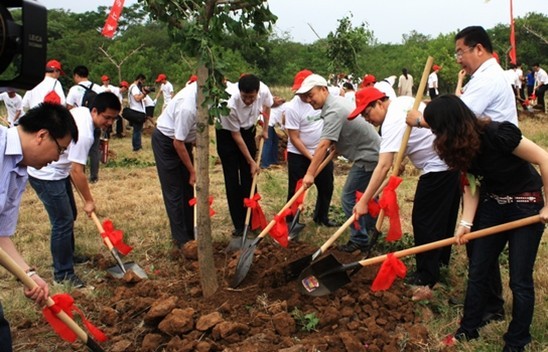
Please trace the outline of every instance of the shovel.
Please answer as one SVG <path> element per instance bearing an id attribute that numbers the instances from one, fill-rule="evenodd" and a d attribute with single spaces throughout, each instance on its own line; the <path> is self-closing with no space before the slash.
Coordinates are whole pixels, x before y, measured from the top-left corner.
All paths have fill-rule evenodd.
<path id="1" fill-rule="evenodd" d="M 230 285 L 232 288 L 236 288 L 245 279 L 253 261 L 254 253 L 257 246 L 273 227 L 277 223 L 274 218 L 262 231 L 252 243 L 242 249 L 236 268 L 236 271 Z M 277 214 L 279 216 L 283 215 L 287 209 L 289 209 L 296 199 L 306 190 L 303 186 L 297 190 L 293 196 L 283 207 Z M 315 176 L 317 176 L 335 155 L 335 151 L 332 151 L 317 169 Z"/>
<path id="2" fill-rule="evenodd" d="M 299 205 L 288 230 L 289 234 L 289 240 L 291 240 L 292 241 L 296 239 L 304 227 L 304 225 L 300 223 L 299 222 L 299 217 L 302 211 L 306 197 L 308 193 L 308 189 L 306 189 L 303 196 L 302 203 Z"/>
<path id="3" fill-rule="evenodd" d="M 90 337 L 63 309 L 55 309 L 54 311 L 57 317 L 88 347 L 90 351 L 97 352 L 104 352 L 104 350 L 99 346 L 97 342 Z M 4 250 L 0 248 L 0 264 L 4 267 L 28 288 L 31 289 L 37 286 L 36 282 L 29 277 L 9 255 Z M 49 307 L 56 305 L 52 298 L 48 297 L 46 304 Z"/>
<path id="4" fill-rule="evenodd" d="M 295 279 L 314 261 L 326 251 L 355 220 L 355 216 L 353 215 L 317 250 L 313 253 L 290 263 L 288 265 L 284 270 L 284 276 L 286 281 L 290 281 Z"/>
<path id="5" fill-rule="evenodd" d="M 233 238 L 224 251 L 227 252 L 243 248 L 250 244 L 252 241 L 247 239 L 247 234 L 250 228 L 251 211 L 251 207 L 248 207 L 246 213 L 244 225 L 244 230 L 241 239 L 237 238 Z M 251 199 L 255 194 L 256 187 L 259 173 L 257 171 L 253 176 L 249 199 Z M 259 150 L 257 156 L 256 162 L 258 166 L 261 160 L 262 152 L 264 144 L 264 138 L 260 138 Z"/>
<path id="6" fill-rule="evenodd" d="M 103 241 L 109 250 L 118 265 L 107 269 L 107 272 L 115 278 L 120 279 L 124 277 L 128 270 L 134 272 L 139 278 L 144 279 L 148 278 L 148 276 L 144 270 L 140 266 L 133 262 L 123 263 L 121 259 L 117 249 L 113 245 L 111 241 L 108 237 L 104 237 Z M 91 217 L 95 224 L 100 234 L 105 232 L 103 227 L 95 212 L 91 212 Z M 75 185 L 73 180 L 71 179 L 73 183 L 74 187 L 82 200 L 84 202 L 84 198 L 79 189 Z"/>
<path id="7" fill-rule="evenodd" d="M 329 294 L 352 281 L 346 271 L 357 268 L 381 263 L 387 259 L 387 254 L 347 264 L 341 264 L 332 254 L 314 263 L 299 275 L 299 283 L 298 288 L 300 293 L 315 296 L 321 296 Z M 540 215 L 535 215 L 526 218 L 498 225 L 469 233 L 462 237 L 471 240 L 491 235 L 540 222 L 541 220 Z M 394 252 L 394 257 L 399 258 L 424 252 L 454 244 L 456 244 L 456 239 L 453 237 Z"/>

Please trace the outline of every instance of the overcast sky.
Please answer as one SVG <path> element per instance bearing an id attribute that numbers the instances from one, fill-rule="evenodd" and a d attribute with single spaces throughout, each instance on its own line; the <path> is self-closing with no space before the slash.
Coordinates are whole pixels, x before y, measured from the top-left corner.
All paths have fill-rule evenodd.
<path id="1" fill-rule="evenodd" d="M 420 33 L 435 37 L 439 34 L 453 32 L 470 25 L 481 25 L 489 29 L 500 23 L 508 24 L 510 20 L 509 6 L 510 0 L 395 0 L 391 1 L 373 0 L 268 0 L 271 11 L 279 17 L 274 29 L 280 33 L 289 33 L 294 41 L 308 43 L 315 41 L 318 37 L 325 38 L 329 32 L 335 31 L 338 25 L 337 20 L 352 14 L 352 23 L 357 27 L 363 22 L 368 23 L 368 28 L 373 31 L 376 38 L 382 43 L 401 43 L 402 35 L 414 30 Z M 112 6 L 114 0 L 38 0 L 48 8 L 62 8 L 75 12 L 94 11 L 99 6 Z M 514 0 L 514 17 L 522 17 L 531 12 L 548 14 L 548 0 Z M 138 1 L 136 0 L 125 0 L 126 7 Z"/>

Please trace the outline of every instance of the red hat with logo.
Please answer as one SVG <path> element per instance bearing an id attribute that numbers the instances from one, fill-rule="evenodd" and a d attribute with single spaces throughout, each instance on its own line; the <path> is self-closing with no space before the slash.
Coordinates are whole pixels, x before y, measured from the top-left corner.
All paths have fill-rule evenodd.
<path id="1" fill-rule="evenodd" d="M 309 70 L 305 69 L 300 71 L 295 75 L 293 85 L 291 89 L 294 91 L 296 91 L 301 87 L 302 83 L 306 77 L 307 77 L 314 73 L 313 72 Z"/>
<path id="2" fill-rule="evenodd" d="M 128 88 L 129 87 L 129 83 L 126 81 L 121 81 L 119 85 L 120 87 L 124 87 Z"/>
<path id="3" fill-rule="evenodd" d="M 442 69 L 441 68 L 439 65 L 433 65 L 433 67 L 432 67 L 434 71 L 438 71 Z"/>
<path id="4" fill-rule="evenodd" d="M 386 97 L 385 93 L 384 93 L 373 87 L 365 87 L 357 92 L 355 95 L 356 109 L 349 114 L 348 120 L 352 120 L 363 112 L 367 107 L 371 103 Z"/>
<path id="5" fill-rule="evenodd" d="M 104 81 L 108 81 L 110 80 L 109 76 L 105 75 L 102 75 L 101 80 Z"/>
<path id="6" fill-rule="evenodd" d="M 189 83 L 189 84 L 197 81 L 198 79 L 197 75 L 191 75 L 187 83 Z"/>
<path id="7" fill-rule="evenodd" d="M 63 75 L 65 74 L 62 69 L 62 66 L 60 62 L 56 60 L 51 60 L 46 63 L 46 72 L 53 72 L 53 70 L 57 70 L 60 71 L 61 75 Z"/>
<path id="8" fill-rule="evenodd" d="M 374 75 L 370 74 L 365 74 L 362 81 L 361 87 L 365 87 L 373 83 L 376 83 L 376 79 Z"/>
<path id="9" fill-rule="evenodd" d="M 155 82 L 158 83 L 162 81 L 167 79 L 167 76 L 165 74 L 161 73 L 162 74 L 159 74 Z"/>

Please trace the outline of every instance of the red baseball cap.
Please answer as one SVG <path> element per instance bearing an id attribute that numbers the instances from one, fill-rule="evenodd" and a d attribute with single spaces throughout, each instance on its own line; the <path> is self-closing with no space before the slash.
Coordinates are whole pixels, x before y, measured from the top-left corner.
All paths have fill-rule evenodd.
<path id="1" fill-rule="evenodd" d="M 104 81 L 108 81 L 110 80 L 109 76 L 105 75 L 102 75 L 101 80 Z"/>
<path id="2" fill-rule="evenodd" d="M 439 65 L 433 65 L 433 67 L 432 67 L 434 71 L 438 71 L 442 69 L 441 68 Z"/>
<path id="3" fill-rule="evenodd" d="M 121 81 L 119 85 L 120 87 L 124 87 L 128 88 L 129 87 L 129 83 L 126 81 Z"/>
<path id="4" fill-rule="evenodd" d="M 188 81 L 188 83 L 196 82 L 198 79 L 197 75 L 191 75 Z"/>
<path id="5" fill-rule="evenodd" d="M 365 74 L 362 81 L 361 87 L 365 87 L 370 84 L 372 83 L 376 83 L 376 79 L 374 75 L 370 74 Z"/>
<path id="6" fill-rule="evenodd" d="M 62 69 L 62 66 L 60 62 L 56 60 L 51 60 L 46 63 L 46 70 L 52 70 L 50 69 L 58 70 L 62 73 L 60 74 L 63 75 L 65 74 Z"/>
<path id="7" fill-rule="evenodd" d="M 301 87 L 302 83 L 306 77 L 307 77 L 314 73 L 313 72 L 309 70 L 305 69 L 300 71 L 295 75 L 293 85 L 291 89 L 293 90 L 291 91 L 296 91 Z"/>
<path id="8" fill-rule="evenodd" d="M 384 93 L 373 87 L 365 87 L 357 92 L 355 95 L 356 109 L 349 114 L 348 120 L 352 120 L 363 112 L 369 104 L 375 101 L 386 97 L 385 93 Z"/>
<path id="9" fill-rule="evenodd" d="M 155 82 L 158 83 L 168 78 L 167 77 L 165 74 L 161 73 L 162 74 L 159 74 Z"/>

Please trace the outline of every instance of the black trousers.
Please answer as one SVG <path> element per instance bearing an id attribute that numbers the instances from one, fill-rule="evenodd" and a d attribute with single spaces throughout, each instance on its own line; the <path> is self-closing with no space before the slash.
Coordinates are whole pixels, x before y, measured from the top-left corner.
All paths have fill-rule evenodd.
<path id="1" fill-rule="evenodd" d="M 244 205 L 244 198 L 249 197 L 252 183 L 252 177 L 250 167 L 233 139 L 230 131 L 222 129 L 216 129 L 217 147 L 217 151 L 222 164 L 227 200 L 230 214 L 235 230 L 240 231 L 244 231 L 245 218 L 247 209 Z M 255 138 L 255 133 L 256 129 L 254 127 L 247 130 L 240 130 L 243 139 L 252 157 L 257 154 L 257 148 Z"/>
<path id="2" fill-rule="evenodd" d="M 434 88 L 429 88 L 429 96 L 431 97 L 431 101 L 432 100 L 438 96 L 437 92 L 436 94 L 436 89 Z"/>
<path id="3" fill-rule="evenodd" d="M 329 219 L 328 212 L 334 188 L 333 184 L 334 180 L 333 173 L 334 165 L 331 160 L 315 179 L 315 183 L 317 190 L 317 196 L 313 218 L 314 222 L 319 222 L 326 223 Z M 288 201 L 294 194 L 298 180 L 303 178 L 311 162 L 308 158 L 300 154 L 288 152 L 287 156 L 288 168 Z M 292 216 L 288 216 L 288 221 L 292 221 Z"/>
<path id="4" fill-rule="evenodd" d="M 0 352 L 12 352 L 12 340 L 11 335 L 10 326 L 8 322 L 5 318 L 3 313 L 3 309 L 1 303 L 0 304 Z"/>
<path id="5" fill-rule="evenodd" d="M 94 130 L 94 141 L 88 154 L 90 162 L 90 171 L 89 180 L 92 181 L 98 180 L 99 169 L 99 165 L 101 157 L 100 149 L 100 145 L 101 129 L 96 127 Z"/>
<path id="6" fill-rule="evenodd" d="M 548 85 L 543 85 L 537 88 L 537 104 L 542 106 L 543 108 L 545 105 L 545 94 L 548 89 Z"/>
<path id="7" fill-rule="evenodd" d="M 454 233 L 461 195 L 459 172 L 453 171 L 445 171 L 441 172 L 431 172 L 420 176 L 416 189 L 412 214 L 412 222 L 416 246 L 452 237 Z M 440 266 L 449 264 L 451 249 L 451 245 L 439 249 L 417 254 L 416 258 L 417 274 L 421 281 L 432 286 L 439 280 Z"/>
<path id="8" fill-rule="evenodd" d="M 172 238 L 176 245 L 180 246 L 194 238 L 193 228 L 194 208 L 189 205 L 189 200 L 193 198 L 193 187 L 189 183 L 190 174 L 182 162 L 173 145 L 173 139 L 165 136 L 159 130 L 155 129 L 152 135 L 151 142 L 165 206 L 169 220 Z M 188 143 L 185 145 L 191 159 L 193 161 L 192 145 Z"/>

